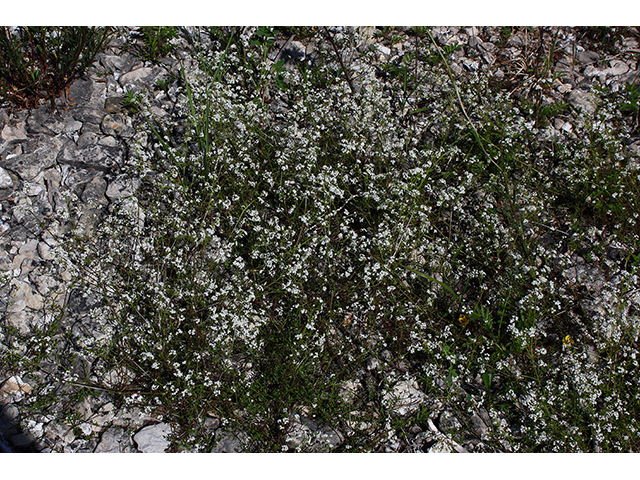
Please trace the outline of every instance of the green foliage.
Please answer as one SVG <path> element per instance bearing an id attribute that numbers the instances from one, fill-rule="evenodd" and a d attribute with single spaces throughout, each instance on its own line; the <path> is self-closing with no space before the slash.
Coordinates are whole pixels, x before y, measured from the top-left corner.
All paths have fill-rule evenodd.
<path id="1" fill-rule="evenodd" d="M 142 98 L 143 92 L 137 93 L 133 91 L 126 92 L 122 101 L 122 106 L 129 111 L 130 115 L 134 115 L 139 112 L 141 108 Z"/>
<path id="2" fill-rule="evenodd" d="M 624 100 L 620 107 L 621 113 L 629 113 L 638 115 L 639 110 L 640 98 L 640 89 L 636 83 L 629 83 L 627 82 L 622 93 Z"/>
<path id="3" fill-rule="evenodd" d="M 38 106 L 40 100 L 45 99 L 50 101 L 53 107 L 55 98 L 61 95 L 67 87 L 91 65 L 96 55 L 107 42 L 110 32 L 109 28 L 85 27 L 18 27 L 14 29 L 3 26 L 0 30 L 0 94 L 19 108 L 25 107 L 32 108 Z"/>
<path id="4" fill-rule="evenodd" d="M 199 66 L 181 72 L 185 134 L 171 137 L 175 124 L 148 123 L 159 146 L 157 155 L 141 155 L 139 169 L 159 174 L 133 198 L 116 205 L 85 248 L 70 248 L 73 268 L 84 289 L 103 299 L 92 315 L 112 331 L 89 348 L 101 357 L 88 378 L 74 378 L 76 388 L 104 389 L 126 402 L 161 411 L 177 430 L 175 443 L 199 450 L 211 449 L 212 441 L 202 427 L 204 414 L 220 416 L 226 429 L 247 433 L 246 448 L 254 452 L 288 449 L 290 426 L 298 414 L 344 433 L 341 450 L 372 451 L 417 423 L 423 427 L 444 409 L 458 416 L 485 451 L 617 451 L 638 448 L 638 329 L 633 304 L 640 247 L 638 174 L 621 141 L 624 125 L 615 116 L 633 101 L 634 92 L 594 92 L 604 99 L 594 114 L 580 113 L 574 125 L 576 136 L 559 138 L 547 124 L 566 107 L 539 101 L 535 117 L 522 117 L 523 104 L 490 89 L 487 78 L 452 75 L 446 52 L 425 29 L 401 61 L 375 70 L 371 52 L 354 54 L 357 38 L 349 34 L 320 43 L 316 65 L 269 65 L 266 60 L 277 37 L 275 30 L 261 26 L 253 35 L 236 28 L 211 28 L 209 44 L 199 47 Z M 416 378 L 428 399 L 408 416 L 399 415 L 389 404 L 388 395 L 403 378 Z M 584 261 L 606 278 L 599 293 L 590 281 L 576 281 Z M 486 433 L 471 432 L 471 414 L 482 411 L 489 417 Z M 278 115 L 268 108 L 267 96 L 288 95 L 287 106 Z M 109 382 L 110 372 L 125 366 L 133 378 L 116 386 Z M 547 89 L 549 80 L 542 62 L 532 84 Z M 595 314 L 584 299 L 605 298 Z M 620 252 L 615 262 L 604 257 L 614 243 Z M 38 360 L 53 355 L 44 343 Z M 59 362 L 68 376 L 74 361 Z M 41 336 L 54 337 L 55 325 Z"/>
<path id="5" fill-rule="evenodd" d="M 631 115 L 632 119 L 634 122 L 634 131 L 638 128 L 640 120 L 640 89 L 636 83 L 629 83 L 627 82 L 622 93 L 623 100 L 619 108 L 620 108 L 621 113 Z"/>
<path id="6" fill-rule="evenodd" d="M 171 41 L 177 38 L 179 33 L 177 27 L 155 26 L 148 26 L 144 27 L 140 27 L 140 31 L 139 36 L 143 43 L 138 49 L 143 58 L 152 62 L 156 63 L 166 56 L 175 48 Z"/>

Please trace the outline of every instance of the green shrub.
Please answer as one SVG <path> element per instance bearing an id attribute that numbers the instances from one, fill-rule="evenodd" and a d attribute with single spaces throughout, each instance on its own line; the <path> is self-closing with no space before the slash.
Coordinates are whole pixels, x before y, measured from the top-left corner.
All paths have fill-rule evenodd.
<path id="1" fill-rule="evenodd" d="M 54 108 L 54 99 L 62 94 L 68 86 L 92 64 L 95 56 L 105 44 L 109 37 L 110 30 L 106 28 L 86 27 L 18 27 L 14 29 L 10 27 L 0 27 L 0 95 L 20 108 L 35 108 L 42 99 L 49 100 Z"/>
<path id="2" fill-rule="evenodd" d="M 317 64 L 284 69 L 264 61 L 267 31 L 212 30 L 213 42 L 200 48 L 199 66 L 185 73 L 179 113 L 187 125 L 148 123 L 159 147 L 156 156 L 140 151 L 140 172 L 156 172 L 137 195 L 117 205 L 93 238 L 68 250 L 84 290 L 102 299 L 92 317 L 104 326 L 104 337 L 84 346 L 101 357 L 90 378 L 76 379 L 119 395 L 124 401 L 159 411 L 177 427 L 174 444 L 207 451 L 212 445 L 202 426 L 207 411 L 222 418 L 224 427 L 248 433 L 247 448 L 256 451 L 282 451 L 293 414 L 302 413 L 345 434 L 340 450 L 371 451 L 404 434 L 414 422 L 422 426 L 445 408 L 469 424 L 470 415 L 483 409 L 489 417 L 488 432 L 479 435 L 484 451 L 616 451 L 639 449 L 638 326 L 633 294 L 637 289 L 637 168 L 624 154 L 621 132 L 608 125 L 619 104 L 602 104 L 595 115 L 579 115 L 576 139 L 562 138 L 548 126 L 538 129 L 504 93 L 490 91 L 488 79 L 476 75 L 454 80 L 443 52 L 432 42 L 417 42 L 414 58 L 441 58 L 412 64 L 415 70 L 387 68 L 389 86 L 380 81 L 371 52 L 356 53 L 357 34 L 324 30 L 333 40 L 319 47 Z M 394 413 L 384 399 L 397 381 L 416 377 L 428 399 L 418 412 L 403 418 Z M 605 277 L 602 288 L 578 282 L 578 255 Z M 126 386 L 109 384 L 110 372 L 125 367 L 132 377 Z M 602 254 L 611 245 L 628 254 L 628 262 L 612 262 Z M 268 108 L 267 93 L 286 105 L 279 114 Z M 448 433 L 458 443 L 470 437 L 468 428 Z M 345 384 L 360 384 L 352 398 L 344 399 Z M 586 300 L 604 298 L 596 308 Z"/>

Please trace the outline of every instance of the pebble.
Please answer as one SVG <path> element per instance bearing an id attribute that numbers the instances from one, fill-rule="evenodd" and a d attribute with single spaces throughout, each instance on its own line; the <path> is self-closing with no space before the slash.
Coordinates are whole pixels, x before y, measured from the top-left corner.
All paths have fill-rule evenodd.
<path id="1" fill-rule="evenodd" d="M 9 174 L 4 168 L 0 167 L 0 189 L 10 188 L 13 184 L 13 180 Z"/>
<path id="2" fill-rule="evenodd" d="M 172 432 L 171 426 L 165 423 L 160 423 L 145 427 L 135 434 L 133 438 L 137 445 L 138 450 L 144 453 L 164 453 L 169 446 L 169 442 L 167 438 Z"/>
<path id="3" fill-rule="evenodd" d="M 393 412 L 393 414 L 401 416 L 407 416 L 417 412 L 425 398 L 425 394 L 419 389 L 415 380 L 404 380 L 396 383 L 391 391 L 386 393 L 383 397 L 383 404 Z"/>
<path id="4" fill-rule="evenodd" d="M 147 84 L 149 77 L 153 71 L 153 68 L 149 67 L 142 67 L 122 75 L 118 81 L 123 87 L 127 85 L 142 84 Z"/>
<path id="5" fill-rule="evenodd" d="M 25 128 L 25 120 L 15 125 L 6 124 L 0 133 L 0 138 L 5 142 L 9 144 L 26 141 L 28 137 Z"/>
<path id="6" fill-rule="evenodd" d="M 105 430 L 102 434 L 100 440 L 93 453 L 127 453 L 135 451 L 135 448 L 132 446 L 125 429 L 116 427 L 112 427 Z"/>
<path id="7" fill-rule="evenodd" d="M 108 97 L 105 101 L 104 107 L 107 112 L 112 113 L 124 113 L 125 110 L 123 106 L 123 98 L 125 97 L 119 96 L 112 97 Z"/>

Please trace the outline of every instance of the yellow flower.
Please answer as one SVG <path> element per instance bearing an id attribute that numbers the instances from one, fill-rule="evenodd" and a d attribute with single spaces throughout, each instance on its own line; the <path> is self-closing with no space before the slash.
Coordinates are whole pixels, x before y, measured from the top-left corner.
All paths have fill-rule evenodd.
<path id="1" fill-rule="evenodd" d="M 566 335 L 563 340 L 563 345 L 564 347 L 568 347 L 572 346 L 575 342 L 573 338 L 569 335 Z"/>
<path id="2" fill-rule="evenodd" d="M 466 326 L 469 322 L 469 318 L 465 315 L 460 315 L 459 318 L 459 322 L 464 326 Z"/>

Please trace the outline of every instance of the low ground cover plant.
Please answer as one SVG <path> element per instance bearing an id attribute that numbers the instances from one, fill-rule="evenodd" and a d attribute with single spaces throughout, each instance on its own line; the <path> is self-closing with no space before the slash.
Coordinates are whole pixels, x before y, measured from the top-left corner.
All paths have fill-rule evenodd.
<path id="1" fill-rule="evenodd" d="M 527 99 L 515 103 L 481 72 L 454 77 L 449 66 L 456 49 L 441 50 L 428 29 L 417 29 L 405 60 L 386 65 L 355 30 L 322 30 L 314 52 L 302 61 L 279 62 L 269 58 L 274 37 L 265 29 L 212 29 L 199 47 L 196 66 L 183 70 L 179 117 L 171 124 L 160 122 L 139 105 L 157 149 L 153 155 L 141 146 L 133 175 L 142 179 L 139 193 L 115 206 L 91 239 L 80 237 L 69 251 L 69 264 L 86 294 L 96 299 L 93 317 L 100 333 L 79 342 L 75 356 L 101 358 L 87 373 L 66 373 L 75 382 L 103 389 L 122 402 L 146 406 L 174 425 L 173 446 L 208 451 L 215 442 L 203 426 L 206 415 L 220 417 L 224 428 L 242 433 L 248 451 L 289 450 L 293 414 L 303 414 L 342 433 L 338 451 L 376 451 L 447 409 L 459 424 L 447 432 L 459 444 L 475 435 L 482 451 L 637 451 L 639 446 L 638 341 L 638 163 L 624 148 L 626 123 L 617 121 L 630 96 L 603 90 L 595 113 L 580 112 L 575 138 L 561 137 L 547 122 L 537 121 Z M 386 398 L 400 380 L 414 379 L 426 396 L 420 409 L 399 415 Z M 54 327 L 31 338 L 49 361 L 56 356 Z M 474 433 L 470 418 L 479 411 L 486 412 L 487 429 Z"/>

